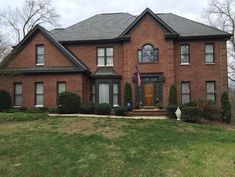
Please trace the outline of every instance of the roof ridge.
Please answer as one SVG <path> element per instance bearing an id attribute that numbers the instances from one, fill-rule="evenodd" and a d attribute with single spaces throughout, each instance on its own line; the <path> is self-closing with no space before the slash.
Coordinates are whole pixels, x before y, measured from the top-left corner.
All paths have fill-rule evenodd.
<path id="1" fill-rule="evenodd" d="M 214 27 L 208 25 L 201 22 L 200 22 L 193 20 L 187 18 L 173 13 L 168 13 L 171 14 L 180 18 L 193 22 L 198 24 L 203 25 L 212 29 L 218 30 L 218 31 L 229 34 L 229 33 Z"/>
<path id="2" fill-rule="evenodd" d="M 98 15 L 110 15 L 121 14 L 125 14 L 125 12 L 112 12 L 114 13 L 110 12 L 112 13 L 102 13 Z"/>

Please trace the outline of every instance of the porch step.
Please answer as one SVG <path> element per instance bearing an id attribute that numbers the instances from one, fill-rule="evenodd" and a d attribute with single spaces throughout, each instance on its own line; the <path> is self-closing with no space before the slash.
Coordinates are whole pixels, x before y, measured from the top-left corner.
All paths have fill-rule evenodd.
<path id="1" fill-rule="evenodd" d="M 134 109 L 132 112 L 132 116 L 167 116 L 167 110 L 161 109 Z"/>

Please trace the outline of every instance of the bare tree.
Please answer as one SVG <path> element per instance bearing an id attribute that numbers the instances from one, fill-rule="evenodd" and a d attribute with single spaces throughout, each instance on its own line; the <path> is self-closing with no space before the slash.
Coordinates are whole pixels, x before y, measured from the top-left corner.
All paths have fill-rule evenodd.
<path id="1" fill-rule="evenodd" d="M 208 24 L 213 27 L 215 27 L 222 30 L 227 32 L 233 34 L 233 38 L 232 36 L 228 43 L 228 44 L 229 70 L 229 76 L 230 80 L 235 82 L 235 1 L 233 0 L 211 0 L 209 3 L 208 7 L 203 11 L 202 15 L 202 19 L 204 23 Z"/>
<path id="2" fill-rule="evenodd" d="M 2 24 L 3 25 L 13 32 L 15 39 L 16 37 L 15 43 L 19 43 L 21 39 L 25 37 L 28 32 L 32 29 L 38 24 L 45 24 L 56 25 L 57 19 L 58 21 L 59 16 L 54 8 L 51 3 L 51 0 L 25 0 L 23 5 L 21 9 L 17 8 L 13 9 L 12 7 L 8 7 L 8 8 L 3 10 L 0 14 L 0 17 L 2 21 L 1 25 Z"/>
<path id="3" fill-rule="evenodd" d="M 3 35 L 0 34 L 0 63 L 6 55 L 10 52 L 11 48 L 4 38 Z"/>

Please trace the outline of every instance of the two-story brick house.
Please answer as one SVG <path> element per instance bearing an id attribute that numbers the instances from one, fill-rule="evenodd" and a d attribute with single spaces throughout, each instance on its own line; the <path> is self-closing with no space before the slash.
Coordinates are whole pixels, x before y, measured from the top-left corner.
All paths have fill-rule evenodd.
<path id="1" fill-rule="evenodd" d="M 0 81 L 0 88 L 9 91 L 12 96 L 13 105 L 29 107 L 38 106 L 53 107 L 57 106 L 57 95 L 63 91 L 71 91 L 80 95 L 83 102 L 108 103 L 114 106 L 124 104 L 124 82 L 131 82 L 133 94 L 133 104 L 140 104 L 144 106 L 154 106 L 156 100 L 162 101 L 164 108 L 168 105 L 169 89 L 175 83 L 177 87 L 179 104 L 186 103 L 197 98 L 211 99 L 219 103 L 222 92 L 228 91 L 227 70 L 227 59 L 226 42 L 232 35 L 219 30 L 176 15 L 171 13 L 155 14 L 149 9 L 145 9 L 139 16 L 134 16 L 127 13 L 121 13 L 99 14 L 67 28 L 55 29 L 50 32 L 38 25 L 16 46 L 8 57 L 3 60 L 0 69 L 1 76 Z M 137 65 L 142 83 L 139 88 L 136 79 Z"/>

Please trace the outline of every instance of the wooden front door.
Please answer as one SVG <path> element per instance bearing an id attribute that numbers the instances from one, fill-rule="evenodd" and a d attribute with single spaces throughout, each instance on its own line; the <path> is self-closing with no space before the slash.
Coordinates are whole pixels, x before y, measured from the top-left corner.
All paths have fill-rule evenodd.
<path id="1" fill-rule="evenodd" d="M 144 86 L 144 105 L 147 106 L 154 106 L 154 84 L 152 83 L 145 83 Z"/>

